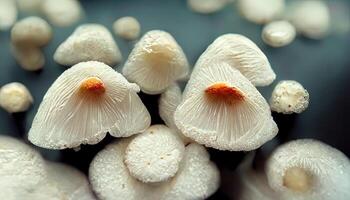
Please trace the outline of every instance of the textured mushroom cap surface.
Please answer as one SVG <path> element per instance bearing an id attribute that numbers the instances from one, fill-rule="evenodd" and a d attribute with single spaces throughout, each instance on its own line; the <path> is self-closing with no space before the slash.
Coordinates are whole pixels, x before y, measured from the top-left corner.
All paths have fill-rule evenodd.
<path id="1" fill-rule="evenodd" d="M 15 82 L 7 84 L 0 88 L 0 106 L 8 112 L 11 113 L 22 112 L 27 111 L 32 104 L 33 102 L 33 98 L 31 94 L 27 88 L 22 84 L 17 82 Z"/>
<path id="2" fill-rule="evenodd" d="M 96 24 L 84 24 L 75 29 L 72 35 L 67 38 L 57 49 L 54 55 L 54 59 L 57 63 L 68 66 L 76 64 L 80 62 L 87 61 L 99 61 L 112 66 L 120 62 L 122 58 L 120 51 L 117 45 L 108 29 L 102 25 Z"/>
<path id="3" fill-rule="evenodd" d="M 11 30 L 11 40 L 14 45 L 29 46 L 33 46 L 40 47 L 46 45 L 52 38 L 52 30 L 50 25 L 43 19 L 39 17 L 34 16 L 30 16 L 20 20 L 20 21 L 16 22 L 16 23 Z"/>
<path id="4" fill-rule="evenodd" d="M 285 46 L 289 44 L 295 39 L 296 35 L 296 31 L 293 25 L 292 25 L 287 21 L 275 21 L 266 25 L 263 29 L 262 34 L 262 38 L 265 43 L 273 47 L 280 47 Z"/>
<path id="5" fill-rule="evenodd" d="M 285 6 L 285 1 L 283 0 L 263 0 L 265 1 L 257 0 L 238 0 L 237 2 L 237 6 L 239 11 L 243 17 L 249 21 L 254 23 L 261 24 L 267 23 L 277 18 L 283 13 Z"/>
<path id="6" fill-rule="evenodd" d="M 249 151 L 257 148 L 274 137 L 278 133 L 278 128 L 272 118 L 270 108 L 266 101 L 254 86 L 239 71 L 225 63 L 220 64 L 201 69 L 195 76 L 192 76 L 187 86 L 187 94 L 175 112 L 175 123 L 184 135 L 201 144 L 221 150 L 242 151 Z M 213 100 L 206 95 L 206 91 L 208 87 L 217 83 L 223 83 L 237 90 L 243 95 L 243 99 L 232 104 L 224 99 Z"/>
<path id="7" fill-rule="evenodd" d="M 94 200 L 96 199 L 91 191 L 89 183 L 87 177 L 81 172 L 74 168 L 67 165 L 48 161 L 46 161 L 46 168 L 48 176 L 48 181 L 56 185 L 61 192 L 67 197 L 67 200 Z"/>
<path id="8" fill-rule="evenodd" d="M 17 18 L 17 13 L 16 2 L 13 0 L 0 0 L 0 30 L 7 30 L 16 22 Z"/>
<path id="9" fill-rule="evenodd" d="M 216 12 L 224 8 L 224 6 L 230 1 L 228 0 L 187 0 L 187 5 L 188 3 L 189 8 L 195 12 L 203 14 L 208 14 Z"/>
<path id="10" fill-rule="evenodd" d="M 286 199 L 330 200 L 345 200 L 350 198 L 350 161 L 342 152 L 323 143 L 315 140 L 307 139 L 301 139 L 299 140 L 291 141 L 277 148 L 270 157 L 266 166 L 266 173 L 270 187 L 281 194 Z M 285 186 L 283 180 L 287 170 L 293 167 L 297 167 L 303 169 L 311 175 L 312 179 L 312 184 L 310 190 L 303 192 L 294 192 Z"/>
<path id="11" fill-rule="evenodd" d="M 95 192 L 99 199 L 107 200 L 112 199 L 128 199 L 133 200 L 142 199 L 149 200 L 158 199 L 162 200 L 169 199 L 204 199 L 208 197 L 216 191 L 219 185 L 219 172 L 214 163 L 210 162 L 209 156 L 204 147 L 197 144 L 191 144 L 186 147 L 185 156 L 175 177 L 166 182 L 162 182 L 156 185 L 143 183 L 137 180 L 131 176 L 123 160 L 125 151 L 131 139 L 126 139 L 109 145 L 103 150 L 97 154 L 90 165 L 89 174 L 90 181 Z"/>
<path id="12" fill-rule="evenodd" d="M 46 93 L 35 117 L 31 128 L 29 132 L 29 140 L 35 145 L 46 148 L 55 149 L 73 148 L 83 144 L 95 144 L 104 138 L 107 132 L 116 137 L 126 137 L 144 131 L 150 124 L 150 115 L 138 96 L 137 93 L 139 89 L 137 85 L 129 83 L 122 75 L 115 71 L 111 67 L 99 62 L 91 61 L 77 64 L 64 72 L 53 84 Z M 103 82 L 105 91 L 103 93 L 95 92 L 94 88 L 90 91 L 82 90 L 81 86 L 87 79 L 93 77 L 97 77 Z"/>
<path id="13" fill-rule="evenodd" d="M 42 11 L 46 16 L 51 23 L 57 26 L 69 26 L 75 23 L 81 18 L 82 14 L 82 9 L 79 1 L 77 0 L 59 0 L 61 1 L 53 0 L 44 0 L 41 6 Z"/>
<path id="14" fill-rule="evenodd" d="M 130 82 L 134 82 L 138 84 L 143 92 L 150 94 L 158 94 L 162 92 L 174 82 L 186 76 L 189 71 L 189 67 L 187 59 L 182 49 L 171 35 L 164 31 L 154 30 L 146 33 L 135 46 L 135 47 L 130 54 L 123 68 L 123 73 Z"/>
<path id="15" fill-rule="evenodd" d="M 307 109 L 307 108 L 309 104 L 309 94 L 305 88 L 299 83 L 297 81 L 287 80 L 285 81 L 280 81 L 276 86 L 273 91 L 271 96 L 270 101 L 271 110 L 275 111 L 279 113 L 289 114 L 294 113 L 300 113 Z"/>
<path id="16" fill-rule="evenodd" d="M 28 71 L 35 71 L 39 70 L 43 68 L 45 63 L 45 59 L 44 55 L 42 51 L 39 47 L 27 46 L 16 46 L 12 45 L 11 49 L 14 57 L 19 64 L 22 68 Z"/>
<path id="17" fill-rule="evenodd" d="M 117 19 L 113 24 L 114 33 L 122 38 L 129 40 L 133 40 L 137 39 L 140 35 L 140 33 L 141 29 L 140 24 L 137 19 L 133 17 L 127 16 L 128 17 L 124 17 Z"/>
<path id="18" fill-rule="evenodd" d="M 221 63 L 223 62 L 229 64 L 233 68 L 237 69 L 250 81 L 256 86 L 266 86 L 272 83 L 275 79 L 276 75 L 272 69 L 269 62 L 267 58 L 261 50 L 250 40 L 244 36 L 237 34 L 224 34 L 226 35 L 219 36 L 205 51 L 200 57 L 194 67 L 191 77 L 197 76 L 198 71 L 203 68 L 209 68 L 215 64 Z M 184 95 L 185 97 L 187 92 L 185 88 Z M 189 82 L 191 84 L 191 78 Z"/>

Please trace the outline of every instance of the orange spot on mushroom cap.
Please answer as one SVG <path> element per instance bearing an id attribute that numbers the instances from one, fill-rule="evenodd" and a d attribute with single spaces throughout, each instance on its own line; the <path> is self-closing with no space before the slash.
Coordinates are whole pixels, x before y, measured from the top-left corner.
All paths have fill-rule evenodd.
<path id="1" fill-rule="evenodd" d="M 105 86 L 102 80 L 96 77 L 91 77 L 82 81 L 81 85 L 80 86 L 80 90 L 86 92 L 88 92 L 96 94 L 100 94 L 105 92 Z"/>
<path id="2" fill-rule="evenodd" d="M 218 98 L 229 102 L 236 101 L 240 101 L 244 100 L 244 96 L 240 90 L 234 87 L 229 86 L 225 83 L 216 83 L 206 88 L 205 92 L 208 96 Z"/>

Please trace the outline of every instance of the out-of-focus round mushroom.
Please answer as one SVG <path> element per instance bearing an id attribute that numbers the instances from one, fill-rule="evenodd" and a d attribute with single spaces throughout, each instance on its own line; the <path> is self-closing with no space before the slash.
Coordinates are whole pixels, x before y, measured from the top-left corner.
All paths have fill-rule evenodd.
<path id="1" fill-rule="evenodd" d="M 113 24 L 114 33 L 124 39 L 129 40 L 133 40 L 137 39 L 140 35 L 141 28 L 140 24 L 137 19 L 133 17 L 127 16 L 128 17 L 123 17 L 116 20 Z"/>
<path id="2" fill-rule="evenodd" d="M 0 92 L 0 106 L 8 112 L 10 113 L 14 113 L 27 111 L 32 104 L 33 102 L 33 98 L 31 94 L 27 88 L 22 84 L 17 82 L 12 82 L 14 83 L 9 83 L 1 87 Z"/>
<path id="3" fill-rule="evenodd" d="M 293 25 L 291 24 L 287 21 L 275 21 L 270 23 L 269 23 L 263 28 L 262 35 L 261 35 L 264 42 L 269 45 L 273 47 L 280 47 L 285 46 L 289 44 L 295 39 L 296 35 L 296 31 Z"/>

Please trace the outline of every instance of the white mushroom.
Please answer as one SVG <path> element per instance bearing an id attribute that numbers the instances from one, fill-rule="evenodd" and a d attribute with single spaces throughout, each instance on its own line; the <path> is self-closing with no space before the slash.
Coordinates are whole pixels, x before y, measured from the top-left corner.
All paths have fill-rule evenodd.
<path id="1" fill-rule="evenodd" d="M 67 38 L 57 49 L 54 55 L 54 60 L 58 63 L 64 65 L 70 66 L 84 61 L 98 61 L 103 62 L 108 65 L 112 66 L 120 62 L 122 58 L 120 51 L 117 45 L 108 29 L 102 25 L 96 24 L 84 24 L 75 29 L 72 35 Z"/>
<path id="2" fill-rule="evenodd" d="M 289 16 L 288 16 L 292 23 L 295 27 L 297 31 L 307 37 L 314 39 L 321 39 L 326 36 L 329 32 L 330 26 L 330 14 L 329 9 L 326 3 L 322 0 L 305 0 L 301 1 L 295 1 L 291 6 Z"/>
<path id="3" fill-rule="evenodd" d="M 149 94 L 157 94 L 161 93 L 175 81 L 185 77 L 189 71 L 189 67 L 186 56 L 181 48 L 172 36 L 166 32 L 158 30 L 154 30 L 146 33 L 136 45 L 125 64 L 123 70 L 123 74 L 127 77 L 129 81 L 137 83 L 141 88 L 142 91 Z"/>
<path id="4" fill-rule="evenodd" d="M 41 11 L 41 7 L 42 3 L 44 0 L 16 0 L 18 8 L 21 12 L 32 13 L 39 13 Z"/>
<path id="5" fill-rule="evenodd" d="M 17 18 L 17 13 L 16 2 L 13 0 L 0 0 L 0 30 L 7 30 L 16 22 Z"/>
<path id="6" fill-rule="evenodd" d="M 192 76 L 187 86 L 187 94 L 175 112 L 175 123 L 184 135 L 201 144 L 221 150 L 242 151 L 249 151 L 257 148 L 274 137 L 278 131 L 277 126 L 273 120 L 269 106 L 267 102 L 258 91 L 239 71 L 225 63 L 214 64 L 207 68 L 203 68 L 194 76 Z"/>
<path id="7" fill-rule="evenodd" d="M 49 21 L 54 25 L 63 27 L 68 26 L 69 26 L 75 23 L 81 18 L 82 14 L 82 8 L 79 1 L 77 0 L 43 0 L 41 7 L 43 14 L 45 14 Z"/>
<path id="8" fill-rule="evenodd" d="M 277 148 L 273 153 L 269 159 L 266 167 L 266 171 L 269 185 L 283 197 L 282 199 L 329 200 L 346 200 L 350 199 L 350 161 L 342 152 L 323 143 L 315 140 L 307 139 L 302 139 L 289 142 Z"/>
<path id="9" fill-rule="evenodd" d="M 116 20 L 113 24 L 114 33 L 124 39 L 129 40 L 133 40 L 137 39 L 140 35 L 140 33 L 141 29 L 140 24 L 137 19 L 133 17 L 127 16 L 128 17 L 123 17 Z"/>
<path id="10" fill-rule="evenodd" d="M 37 47 L 27 46 L 18 46 L 12 45 L 12 49 L 13 55 L 14 57 L 22 68 L 29 71 L 36 71 L 42 69 L 45 63 L 45 58 L 43 53 L 41 49 Z"/>
<path id="11" fill-rule="evenodd" d="M 32 104 L 33 102 L 33 98 L 31 94 L 27 88 L 22 84 L 17 82 L 13 82 L 5 85 L 0 89 L 0 106 L 8 112 L 10 113 L 14 113 L 27 111 Z"/>
<path id="12" fill-rule="evenodd" d="M 131 139 L 127 139 L 108 145 L 105 149 L 98 153 L 90 165 L 89 176 L 92 187 L 99 199 L 107 200 L 112 199 L 126 199 L 135 200 L 139 199 L 150 200 L 157 199 L 161 200 L 180 199 L 188 200 L 195 199 L 204 199 L 208 197 L 218 189 L 219 183 L 219 172 L 214 163 L 210 162 L 209 156 L 204 147 L 197 144 L 191 144 L 185 147 L 184 156 L 174 177 L 166 181 L 151 184 L 139 181 L 132 176 L 130 174 L 128 165 L 124 163 L 125 153 L 129 147 L 129 143 L 134 141 Z M 162 141 L 154 140 L 155 146 L 151 144 L 145 147 L 139 154 L 147 155 L 155 150 L 163 151 L 167 149 L 167 144 L 175 141 Z M 148 158 L 152 162 L 163 165 L 163 159 L 152 155 Z M 155 171 L 154 177 L 159 177 L 158 174 L 167 174 L 163 171 Z M 171 155 L 179 150 L 178 149 L 173 152 L 169 152 Z M 152 164 L 149 166 L 154 166 L 154 170 L 158 168 Z M 158 148 L 163 145 L 164 150 Z M 153 156 L 157 160 L 152 160 Z M 171 134 L 167 135 L 170 139 Z M 147 136 L 137 136 L 140 137 L 149 137 Z"/>
<path id="13" fill-rule="evenodd" d="M 258 24 L 264 24 L 274 20 L 280 17 L 284 10 L 285 6 L 285 0 L 238 0 L 237 2 L 237 6 L 239 11 L 244 18 L 251 22 Z"/>
<path id="14" fill-rule="evenodd" d="M 181 102 L 182 100 L 182 95 L 181 90 L 178 84 L 174 83 L 162 93 L 159 99 L 159 114 L 161 118 L 165 123 L 166 125 L 175 131 L 181 137 L 185 144 L 189 143 L 191 140 L 183 135 L 180 130 L 176 127 L 174 119 L 174 114 L 176 109 Z"/>
<path id="15" fill-rule="evenodd" d="M 67 200 L 94 200 L 95 198 L 92 192 L 87 178 L 84 174 L 77 170 L 67 165 L 48 161 L 46 161 L 46 168 L 48 176 L 48 181 L 56 185 L 59 190 L 64 194 Z"/>
<path id="16" fill-rule="evenodd" d="M 204 14 L 208 14 L 213 13 L 219 11 L 225 7 L 228 4 L 229 0 L 187 0 L 188 7 L 193 11 L 199 13 Z"/>
<path id="17" fill-rule="evenodd" d="M 227 63 L 233 68 L 237 69 L 256 86 L 266 86 L 272 83 L 275 79 L 276 75 L 272 69 L 269 62 L 267 58 L 261 50 L 250 40 L 243 35 L 235 34 L 226 34 L 217 38 L 206 50 L 200 57 L 197 62 L 192 73 L 191 77 L 197 76 L 198 71 L 203 68 L 210 68 L 214 64 L 223 63 Z M 184 91 L 184 96 L 186 96 L 187 90 Z M 189 82 L 191 83 L 191 78 Z"/>
<path id="18" fill-rule="evenodd" d="M 145 130 L 150 124 L 150 116 L 147 110 L 137 95 L 139 89 L 137 85 L 129 83 L 122 75 L 115 71 L 110 67 L 102 63 L 94 61 L 80 63 L 65 71 L 53 84 L 46 93 L 35 117 L 31 128 L 29 132 L 29 140 L 34 144 L 41 147 L 53 149 L 75 148 L 83 144 L 95 144 L 104 138 L 107 132 L 116 137 L 127 137 Z"/>
<path id="19" fill-rule="evenodd" d="M 273 91 L 271 96 L 270 101 L 271 110 L 275 111 L 279 113 L 289 114 L 296 113 L 300 113 L 307 109 L 307 108 L 309 104 L 309 94 L 305 88 L 299 83 L 296 81 L 291 80 L 288 80 L 284 81 L 280 81 L 275 87 Z"/>
<path id="20" fill-rule="evenodd" d="M 287 21 L 273 21 L 275 22 L 268 23 L 263 29 L 262 34 L 262 38 L 265 43 L 273 47 L 280 47 L 285 46 L 289 44 L 295 39 L 296 35 L 296 31 L 294 26 Z"/>

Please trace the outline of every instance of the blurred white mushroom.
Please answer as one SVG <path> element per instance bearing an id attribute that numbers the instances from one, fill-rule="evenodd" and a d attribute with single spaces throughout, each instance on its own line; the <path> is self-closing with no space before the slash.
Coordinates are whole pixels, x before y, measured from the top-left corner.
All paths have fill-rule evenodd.
<path id="1" fill-rule="evenodd" d="M 208 14 L 213 13 L 219 11 L 225 7 L 230 1 L 231 0 L 187 0 L 188 7 L 193 11 L 199 13 L 204 14 Z"/>
<path id="2" fill-rule="evenodd" d="M 120 51 L 117 45 L 108 29 L 102 25 L 96 24 L 84 24 L 75 29 L 72 35 L 67 38 L 57 49 L 54 55 L 54 60 L 58 63 L 64 65 L 70 66 L 76 64 L 80 62 L 89 61 L 98 61 L 103 62 L 108 65 L 112 66 L 120 62 L 122 58 Z"/>
<path id="3" fill-rule="evenodd" d="M 53 25 L 62 27 L 69 26 L 77 22 L 81 17 L 83 12 L 79 1 L 77 0 L 43 0 L 41 7 L 43 14 L 45 14 L 48 19 Z"/>
<path id="4" fill-rule="evenodd" d="M 137 83 L 143 92 L 150 94 L 157 94 L 161 93 L 175 81 L 185 77 L 189 71 L 189 67 L 187 59 L 182 49 L 172 36 L 166 32 L 158 30 L 154 30 L 146 33 L 136 45 L 130 54 L 123 68 L 123 74 L 127 77 L 129 81 Z"/>
<path id="5" fill-rule="evenodd" d="M 45 0 L 16 0 L 18 8 L 21 12 L 32 13 L 37 13 L 41 12 L 41 8 L 42 2 Z"/>
<path id="6" fill-rule="evenodd" d="M 125 199 L 136 200 L 140 199 L 149 200 L 157 199 L 161 200 L 180 199 L 188 200 L 195 199 L 204 199 L 208 197 L 218 189 L 220 176 L 217 168 L 214 163 L 210 162 L 209 156 L 204 147 L 197 144 L 191 144 L 186 147 L 183 157 L 176 173 L 173 177 L 166 181 L 154 183 L 146 183 L 142 182 L 130 175 L 129 167 L 130 163 L 125 160 L 127 149 L 136 145 L 132 139 L 124 139 L 124 140 L 108 145 L 105 149 L 98 153 L 90 165 L 89 176 L 92 187 L 99 199 L 105 200 L 114 199 Z M 140 135 L 135 138 L 141 137 L 141 139 L 135 142 L 141 145 L 134 149 L 134 156 L 141 154 L 137 157 L 149 156 L 149 158 L 141 159 L 147 163 L 142 164 L 140 160 L 136 162 L 144 167 L 139 171 L 145 170 L 148 172 L 154 172 L 153 178 L 160 177 L 159 174 L 170 176 L 169 169 L 155 171 L 161 166 L 169 165 L 169 168 L 174 169 L 170 164 L 179 161 L 173 156 L 180 152 L 178 147 L 169 152 L 168 144 L 174 142 L 174 135 L 169 133 L 167 137 L 170 140 L 164 141 L 163 139 L 159 140 L 148 141 L 144 145 L 146 138 L 150 139 L 160 136 L 153 136 L 149 131 L 148 136 Z M 164 158 L 160 157 L 162 153 L 165 153 Z M 159 131 L 152 134 L 159 134 Z M 150 164 L 148 166 L 146 159 Z M 155 153 L 154 156 L 149 154 Z M 137 148 L 144 147 L 141 149 Z"/>
<path id="7" fill-rule="evenodd" d="M 29 71 L 35 71 L 41 69 L 45 63 L 45 59 L 43 54 L 41 48 L 49 43 L 52 38 L 52 30 L 49 24 L 44 20 L 38 17 L 27 17 L 17 22 L 13 27 L 11 33 L 12 52 L 15 58 L 22 68 Z"/>
<path id="8" fill-rule="evenodd" d="M 275 111 L 279 113 L 289 114 L 296 113 L 300 113 L 307 109 L 307 108 L 309 104 L 309 94 L 307 90 L 299 83 L 296 81 L 291 80 L 288 80 L 284 81 L 280 81 L 275 87 L 273 91 L 271 96 L 270 101 L 271 110 Z"/>
<path id="9" fill-rule="evenodd" d="M 343 153 L 319 141 L 308 139 L 300 139 L 283 144 L 275 150 L 269 159 L 266 168 L 267 177 L 269 185 L 282 196 L 282 199 L 319 200 L 346 200 L 350 199 L 350 161 Z"/>
<path id="10" fill-rule="evenodd" d="M 280 47 L 285 46 L 289 44 L 295 39 L 296 35 L 296 31 L 294 26 L 287 21 L 276 21 L 269 23 L 263 28 L 262 35 L 261 35 L 264 42 L 269 45 L 273 47 Z"/>
<path id="11" fill-rule="evenodd" d="M 140 35 L 140 33 L 141 29 L 140 24 L 137 19 L 133 17 L 127 16 L 128 17 L 123 17 L 118 19 L 113 23 L 113 27 L 114 33 L 124 39 L 129 40 L 133 40 L 137 39 Z"/>
<path id="12" fill-rule="evenodd" d="M 283 12 L 285 8 L 285 0 L 238 0 L 237 2 L 237 6 L 240 13 L 244 18 L 251 22 L 258 24 L 264 24 L 279 18 Z"/>
<path id="13" fill-rule="evenodd" d="M 322 0 L 306 0 L 300 1 L 300 0 L 292 3 L 288 12 L 288 17 L 291 22 L 295 27 L 298 32 L 307 37 L 314 39 L 321 39 L 325 37 L 329 33 L 330 25 L 330 14 L 329 9 L 326 3 Z"/>
<path id="14" fill-rule="evenodd" d="M 17 18 L 17 13 L 16 2 L 13 0 L 0 0 L 0 30 L 7 30 L 16 22 Z"/>
<path id="15" fill-rule="evenodd" d="M 195 76 L 192 75 L 191 79 L 187 85 L 187 93 L 183 100 L 175 112 L 175 123 L 184 135 L 201 144 L 221 150 L 242 151 L 249 151 L 257 148 L 274 137 L 278 133 L 278 128 L 272 118 L 270 108 L 267 102 L 249 80 L 242 75 L 238 70 L 225 63 L 213 64 L 206 68 L 199 70 Z"/>
<path id="16" fill-rule="evenodd" d="M 31 94 L 27 88 L 23 84 L 15 82 L 13 82 L 5 85 L 1 87 L 0 92 L 0 106 L 8 112 L 10 113 L 14 113 L 27 111 L 32 104 L 33 102 L 33 98 Z"/>
<path id="17" fill-rule="evenodd" d="M 29 132 L 29 140 L 34 144 L 41 147 L 52 149 L 76 148 L 82 144 L 95 144 L 102 140 L 108 131 L 113 137 L 127 137 L 145 130 L 150 124 L 150 116 L 147 110 L 137 95 L 139 88 L 136 84 L 129 83 L 122 75 L 115 71 L 110 67 L 102 63 L 94 61 L 80 63 L 65 71 L 53 84 L 46 93 L 35 117 L 31 128 Z"/>
<path id="18" fill-rule="evenodd" d="M 269 62 L 267 58 L 261 50 L 250 40 L 243 35 L 235 34 L 226 34 L 217 38 L 206 50 L 200 57 L 194 67 L 191 77 L 195 77 L 200 69 L 205 68 L 209 68 L 215 64 L 221 63 L 225 63 L 229 64 L 232 68 L 236 68 L 250 81 L 256 86 L 266 86 L 272 83 L 275 79 L 276 75 L 272 69 Z M 184 95 L 185 97 L 187 92 L 185 88 Z M 189 82 L 191 84 L 191 78 Z"/>

